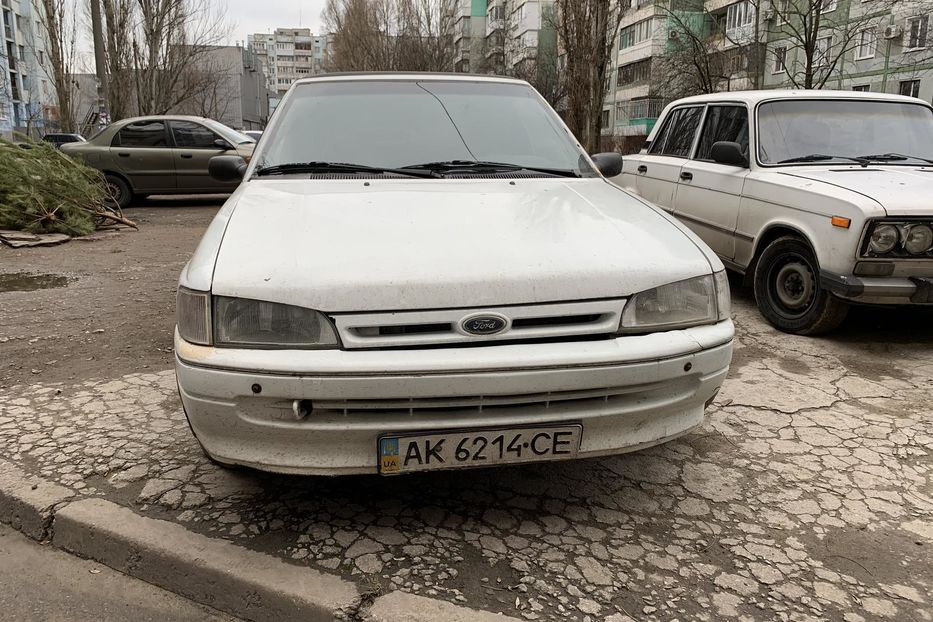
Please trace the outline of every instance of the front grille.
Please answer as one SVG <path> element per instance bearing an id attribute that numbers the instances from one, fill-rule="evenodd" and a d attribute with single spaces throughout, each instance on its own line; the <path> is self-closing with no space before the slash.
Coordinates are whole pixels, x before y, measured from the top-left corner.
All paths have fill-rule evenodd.
<path id="1" fill-rule="evenodd" d="M 507 342 L 554 340 L 612 335 L 618 331 L 621 314 L 625 301 L 621 299 L 484 308 L 332 315 L 344 347 L 350 349 L 397 348 L 420 346 L 457 345 L 466 346 Z M 491 334 L 474 334 L 469 331 L 466 321 L 485 315 L 493 316 L 502 323 L 502 327 Z"/>
<path id="2" fill-rule="evenodd" d="M 313 412 L 334 411 L 347 415 L 366 413 L 375 414 L 406 414 L 412 416 L 424 413 L 444 412 L 451 414 L 461 414 L 482 413 L 485 409 L 536 408 L 547 409 L 558 406 L 566 407 L 594 402 L 607 403 L 623 400 L 637 393 L 641 397 L 660 387 L 662 383 L 620 387 L 607 387 L 579 390 L 558 391 L 528 394 L 480 396 L 426 397 L 403 399 L 369 399 L 313 400 Z"/>
<path id="3" fill-rule="evenodd" d="M 567 326 L 585 324 L 599 321 L 601 316 L 597 314 L 586 314 L 588 315 L 568 316 L 551 316 L 545 317 L 523 318 L 516 319 L 512 321 L 512 328 L 528 328 L 550 326 Z"/>

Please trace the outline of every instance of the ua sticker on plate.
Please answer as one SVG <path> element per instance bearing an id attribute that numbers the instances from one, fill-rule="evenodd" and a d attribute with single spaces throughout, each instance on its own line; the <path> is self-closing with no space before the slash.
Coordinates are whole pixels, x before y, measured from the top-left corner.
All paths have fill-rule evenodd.
<path id="1" fill-rule="evenodd" d="M 384 438 L 380 440 L 380 473 L 387 473 L 398 472 L 400 469 L 399 444 L 398 438 Z"/>

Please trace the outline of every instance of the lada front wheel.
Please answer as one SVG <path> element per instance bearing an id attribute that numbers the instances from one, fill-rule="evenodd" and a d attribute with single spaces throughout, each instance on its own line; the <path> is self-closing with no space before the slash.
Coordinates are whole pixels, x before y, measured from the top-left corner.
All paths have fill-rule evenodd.
<path id="1" fill-rule="evenodd" d="M 840 325 L 848 313 L 848 305 L 820 286 L 818 265 L 814 253 L 807 243 L 796 237 L 784 236 L 770 243 L 763 251 L 756 265 L 754 276 L 754 289 L 756 301 L 762 315 L 773 325 L 784 332 L 805 335 L 814 335 L 831 331 Z"/>

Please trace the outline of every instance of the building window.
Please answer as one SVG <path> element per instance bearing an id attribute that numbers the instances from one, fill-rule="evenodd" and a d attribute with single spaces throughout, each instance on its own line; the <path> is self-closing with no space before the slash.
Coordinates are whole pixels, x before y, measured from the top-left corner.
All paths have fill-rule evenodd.
<path id="1" fill-rule="evenodd" d="M 829 62 L 829 56 L 832 45 L 832 36 L 817 38 L 813 61 L 814 66 L 826 66 Z"/>
<path id="2" fill-rule="evenodd" d="M 621 29 L 619 33 L 619 49 L 622 50 L 652 38 L 652 19 L 649 18 Z"/>
<path id="3" fill-rule="evenodd" d="M 858 45 L 856 51 L 856 60 L 867 59 L 874 57 L 876 49 L 876 32 L 872 29 L 866 29 L 859 33 Z"/>
<path id="4" fill-rule="evenodd" d="M 870 85 L 866 84 L 864 85 L 857 85 L 852 87 L 852 91 L 861 92 L 869 92 L 870 90 Z"/>
<path id="5" fill-rule="evenodd" d="M 837 8 L 838 0 L 822 0 L 822 6 L 821 13 L 826 13 L 834 11 Z"/>
<path id="6" fill-rule="evenodd" d="M 651 59 L 649 58 L 618 67 L 617 82 L 618 87 L 628 86 L 647 81 L 650 77 L 651 63 Z"/>
<path id="7" fill-rule="evenodd" d="M 608 128 L 610 121 L 610 109 L 606 109 L 602 111 L 601 118 L 601 128 Z"/>
<path id="8" fill-rule="evenodd" d="M 929 16 L 925 15 L 923 16 L 911 18 L 907 20 L 908 30 L 908 42 L 907 49 L 926 48 Z"/>
<path id="9" fill-rule="evenodd" d="M 45 65 L 44 64 L 44 53 L 42 50 L 38 50 L 37 52 L 38 64 L 41 66 Z"/>
<path id="10" fill-rule="evenodd" d="M 788 12 L 790 8 L 789 0 L 780 0 L 776 3 L 776 21 L 778 25 L 786 23 L 787 19 Z"/>
<path id="11" fill-rule="evenodd" d="M 727 31 L 735 30 L 752 24 L 754 20 L 755 10 L 751 3 L 746 0 L 745 1 L 729 5 L 727 10 L 726 25 Z"/>
<path id="12" fill-rule="evenodd" d="M 913 80 L 901 81 L 899 85 L 899 94 L 905 96 L 919 98 L 920 86 L 921 80 L 917 79 Z"/>
<path id="13" fill-rule="evenodd" d="M 773 55 L 772 74 L 778 74 L 786 72 L 786 58 L 787 48 L 783 46 L 773 48 Z"/>

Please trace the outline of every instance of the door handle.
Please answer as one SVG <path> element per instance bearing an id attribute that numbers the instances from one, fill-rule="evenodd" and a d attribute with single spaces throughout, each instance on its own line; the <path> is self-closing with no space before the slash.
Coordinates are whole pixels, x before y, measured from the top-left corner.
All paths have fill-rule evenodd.
<path id="1" fill-rule="evenodd" d="M 121 157 L 130 157 L 131 154 L 126 152 L 118 152 L 118 156 Z"/>
<path id="2" fill-rule="evenodd" d="M 192 154 L 183 153 L 179 155 L 181 156 L 179 157 L 186 159 L 190 159 L 193 157 Z"/>
<path id="3" fill-rule="evenodd" d="M 688 181 L 693 179 L 693 174 L 690 172 L 684 171 L 680 173 L 680 179 L 683 180 Z"/>
<path id="4" fill-rule="evenodd" d="M 641 165 L 637 167 L 637 172 L 643 174 L 647 172 L 647 166 L 643 165 Z"/>

